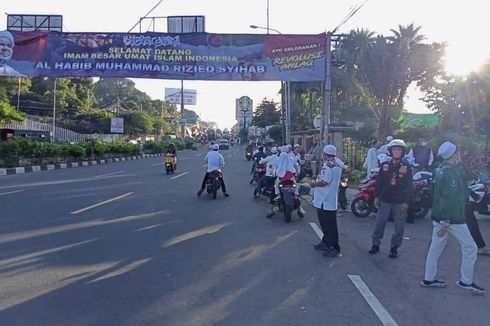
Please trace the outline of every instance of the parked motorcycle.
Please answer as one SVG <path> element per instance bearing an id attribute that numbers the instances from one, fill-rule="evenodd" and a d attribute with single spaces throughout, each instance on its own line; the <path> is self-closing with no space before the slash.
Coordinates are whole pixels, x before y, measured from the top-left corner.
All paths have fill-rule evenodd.
<path id="1" fill-rule="evenodd" d="M 479 214 L 486 215 L 490 215 L 490 211 L 488 207 L 490 203 L 490 177 L 483 173 L 479 173 L 477 178 L 474 183 L 474 185 L 478 185 L 476 187 L 480 193 L 478 194 L 482 196 L 475 206 Z"/>
<path id="2" fill-rule="evenodd" d="M 338 199 L 339 206 L 344 210 L 346 210 L 348 206 L 348 201 L 346 193 L 347 192 L 348 184 L 348 180 L 347 176 L 343 175 L 340 180 L 339 186 Z"/>
<path id="3" fill-rule="evenodd" d="M 351 204 L 351 208 L 352 212 L 355 216 L 363 218 L 369 216 L 372 212 L 378 212 L 374 204 L 376 183 L 378 173 L 372 172 L 369 177 L 363 180 L 358 187 L 359 190 Z M 422 178 L 415 180 L 414 179 L 410 204 L 407 213 L 410 219 L 417 218 L 417 219 L 425 217 L 432 203 L 432 199 L 429 187 L 430 181 L 432 176 L 430 174 L 430 178 Z"/>
<path id="4" fill-rule="evenodd" d="M 217 193 L 221 186 L 219 179 L 221 176 L 221 171 L 217 170 L 215 170 L 210 173 L 206 182 L 206 186 L 207 192 L 208 194 L 212 194 L 213 200 L 215 200 L 217 196 Z"/>

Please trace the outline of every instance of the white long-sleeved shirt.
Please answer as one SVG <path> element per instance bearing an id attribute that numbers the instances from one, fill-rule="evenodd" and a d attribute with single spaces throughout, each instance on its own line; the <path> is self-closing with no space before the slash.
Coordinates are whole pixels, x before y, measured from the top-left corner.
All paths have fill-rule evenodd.
<path id="1" fill-rule="evenodd" d="M 378 156 L 378 151 L 376 148 L 372 147 L 368 150 L 366 160 L 363 166 L 363 167 L 367 169 L 368 174 L 369 174 L 371 170 L 379 168 L 379 164 L 377 156 Z"/>
<path id="2" fill-rule="evenodd" d="M 211 151 L 206 154 L 204 160 L 207 165 L 207 172 L 210 172 L 218 170 L 224 167 L 225 164 L 223 156 L 218 152 L 216 151 Z"/>
<path id="3" fill-rule="evenodd" d="M 259 161 L 259 164 L 267 164 L 266 172 L 266 176 L 273 176 L 274 173 L 275 175 L 275 168 L 277 164 L 278 157 L 277 154 L 273 154 L 264 158 Z"/>

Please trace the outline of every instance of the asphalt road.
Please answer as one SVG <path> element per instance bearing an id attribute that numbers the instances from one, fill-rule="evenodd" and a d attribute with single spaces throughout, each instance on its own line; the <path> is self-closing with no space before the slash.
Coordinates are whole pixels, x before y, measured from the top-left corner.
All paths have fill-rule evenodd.
<path id="1" fill-rule="evenodd" d="M 489 296 L 475 296 L 455 286 L 459 276 L 460 253 L 456 242 L 451 240 L 441 260 L 439 278 L 449 281 L 447 289 L 425 289 L 417 285 L 423 276 L 425 257 L 430 241 L 431 225 L 428 218 L 406 226 L 406 238 L 396 260 L 387 258 L 388 244 L 384 243 L 380 254 L 374 257 L 367 255 L 375 216 L 360 220 L 347 211 L 339 219 L 340 237 L 343 256 L 339 258 L 325 258 L 311 247 L 320 240 L 311 223 L 317 223 L 316 213 L 308 203 L 304 205 L 308 215 L 302 220 L 295 216 L 292 223 L 286 225 L 279 216 L 266 220 L 266 200 L 252 200 L 252 188 L 249 184 L 250 162 L 244 161 L 243 148 L 236 147 L 223 152 L 227 164 L 223 172 L 231 197 L 225 198 L 220 194 L 215 202 L 209 196 L 195 197 L 204 173 L 201 150 L 179 153 L 178 171 L 169 177 L 163 173 L 162 157 L 97 166 L 0 177 L 0 325 L 305 325 L 489 325 Z M 478 257 L 474 281 L 490 290 L 490 257 Z M 490 241 L 490 219 L 481 219 L 480 225 L 486 241 Z M 391 237 L 392 225 L 388 225 L 385 238 Z"/>

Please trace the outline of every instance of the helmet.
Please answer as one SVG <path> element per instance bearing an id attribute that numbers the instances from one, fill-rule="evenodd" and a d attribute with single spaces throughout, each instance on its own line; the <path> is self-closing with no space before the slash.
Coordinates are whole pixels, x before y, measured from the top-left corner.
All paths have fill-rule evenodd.
<path id="1" fill-rule="evenodd" d="M 173 142 L 169 144 L 169 147 L 175 147 L 175 144 Z"/>
<path id="2" fill-rule="evenodd" d="M 323 152 L 328 155 L 332 156 L 336 156 L 336 147 L 332 145 L 325 145 L 323 149 Z"/>
<path id="3" fill-rule="evenodd" d="M 272 154 L 276 154 L 278 150 L 277 149 L 276 147 L 272 147 L 270 151 Z"/>
<path id="4" fill-rule="evenodd" d="M 259 152 L 262 152 L 264 150 L 263 146 L 259 146 L 258 148 Z"/>
<path id="5" fill-rule="evenodd" d="M 387 136 L 386 139 L 387 142 L 391 142 L 394 138 L 391 136 Z"/>
<path id="6" fill-rule="evenodd" d="M 217 144 L 213 144 L 212 146 L 212 150 L 216 151 L 219 150 L 219 145 Z"/>
<path id="7" fill-rule="evenodd" d="M 390 149 L 391 148 L 396 147 L 400 147 L 404 149 L 406 148 L 406 146 L 405 142 L 401 139 L 394 139 L 390 141 L 388 145 Z"/>

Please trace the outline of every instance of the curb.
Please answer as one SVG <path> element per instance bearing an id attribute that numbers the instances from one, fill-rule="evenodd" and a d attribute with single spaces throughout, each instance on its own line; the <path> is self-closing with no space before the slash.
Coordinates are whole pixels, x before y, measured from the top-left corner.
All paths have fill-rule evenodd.
<path id="1" fill-rule="evenodd" d="M 133 156 L 118 158 L 85 161 L 53 164 L 42 165 L 21 167 L 7 168 L 0 168 L 0 176 L 4 176 L 20 174 L 37 172 L 72 168 L 83 167 L 99 165 L 111 163 L 120 162 L 143 159 L 146 158 L 160 157 L 163 156 L 163 152 L 158 154 L 145 154 L 137 156 Z"/>

